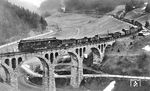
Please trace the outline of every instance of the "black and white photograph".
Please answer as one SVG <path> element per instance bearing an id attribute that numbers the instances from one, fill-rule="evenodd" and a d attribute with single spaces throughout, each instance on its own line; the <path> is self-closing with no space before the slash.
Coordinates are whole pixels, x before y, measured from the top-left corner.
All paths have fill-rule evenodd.
<path id="1" fill-rule="evenodd" d="M 150 0 L 0 0 L 0 91 L 150 91 Z"/>

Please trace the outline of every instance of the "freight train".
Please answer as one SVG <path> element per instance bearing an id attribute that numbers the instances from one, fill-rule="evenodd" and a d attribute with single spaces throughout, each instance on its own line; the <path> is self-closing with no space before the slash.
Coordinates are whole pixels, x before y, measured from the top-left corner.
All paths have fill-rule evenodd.
<path id="1" fill-rule="evenodd" d="M 112 15 L 113 17 L 117 19 L 131 24 L 137 26 L 141 26 L 143 25 L 139 22 L 132 19 L 131 20 L 126 18 L 120 18 L 120 17 L 116 15 Z"/>
<path id="2" fill-rule="evenodd" d="M 54 37 L 54 38 L 39 39 L 25 40 L 21 40 L 18 45 L 18 48 L 20 52 L 34 52 L 42 50 L 46 50 L 48 49 L 50 50 L 63 48 L 63 49 L 72 47 L 78 45 L 84 45 L 88 44 L 97 43 L 105 42 L 113 40 L 130 35 L 140 32 L 142 29 L 143 31 L 142 24 L 137 21 L 131 20 L 125 20 L 127 19 L 123 20 L 126 21 L 130 22 L 134 25 L 136 26 L 132 27 L 128 28 L 130 29 L 122 29 L 122 32 L 124 33 L 119 32 L 111 33 L 109 33 L 105 35 L 96 35 L 93 37 L 86 37 L 79 39 L 67 39 L 61 40 Z"/>

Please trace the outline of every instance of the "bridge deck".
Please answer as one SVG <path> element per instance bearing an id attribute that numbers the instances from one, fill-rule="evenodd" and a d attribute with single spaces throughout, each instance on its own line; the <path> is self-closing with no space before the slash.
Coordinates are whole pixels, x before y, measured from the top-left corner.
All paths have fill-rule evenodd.
<path id="1" fill-rule="evenodd" d="M 31 53 L 36 53 L 44 51 L 48 51 L 48 50 L 52 51 L 55 50 L 68 49 L 75 47 L 78 47 L 91 45 L 104 43 L 108 42 L 112 42 L 118 39 L 121 39 L 126 38 L 130 36 L 132 36 L 132 34 L 130 35 L 123 36 L 119 38 L 115 38 L 110 40 L 102 41 L 94 43 L 90 43 L 79 45 L 77 45 L 65 48 L 49 49 L 39 50 L 35 52 L 12 52 L 4 53 L 0 53 L 0 57 L 4 57 L 9 56 L 19 55 Z M 136 33 L 138 33 L 137 31 Z"/>
<path id="2" fill-rule="evenodd" d="M 106 41 L 94 43 L 89 43 L 82 45 L 77 45 L 65 48 L 49 49 L 47 49 L 39 50 L 35 52 L 12 52 L 4 53 L 0 53 L 0 57 L 4 57 L 11 56 L 19 55 L 33 53 L 37 53 L 45 51 L 51 51 L 55 50 L 55 51 L 63 49 L 67 49 L 66 50 L 71 48 L 84 46 L 87 45 L 85 46 L 91 45 L 103 43 L 108 42 L 112 42 L 116 40 L 117 39 Z"/>

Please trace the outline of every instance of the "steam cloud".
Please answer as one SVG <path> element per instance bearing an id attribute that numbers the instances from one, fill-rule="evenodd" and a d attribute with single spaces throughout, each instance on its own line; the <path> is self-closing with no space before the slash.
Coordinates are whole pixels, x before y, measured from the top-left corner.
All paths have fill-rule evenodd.
<path id="1" fill-rule="evenodd" d="M 71 12 L 74 11 L 78 11 L 82 12 L 87 11 L 93 11 L 95 10 L 99 12 L 99 13 L 103 13 L 108 12 L 114 9 L 117 5 L 124 4 L 125 4 L 125 3 L 130 1 L 131 2 L 130 0 L 64 0 L 64 3 L 66 7 L 66 10 Z M 46 1 L 42 4 L 40 8 L 42 12 L 43 11 L 50 11 L 54 9 L 59 9 L 61 6 L 62 0 L 48 0 Z M 142 1 L 140 0 L 131 0 L 134 1 Z"/>
<path id="2" fill-rule="evenodd" d="M 117 5 L 122 3 L 122 1 L 120 0 L 67 0 L 66 5 L 66 9 L 71 10 L 86 10 L 90 11 L 91 10 L 106 11 L 106 12 L 109 11 L 113 10 L 116 6 Z"/>

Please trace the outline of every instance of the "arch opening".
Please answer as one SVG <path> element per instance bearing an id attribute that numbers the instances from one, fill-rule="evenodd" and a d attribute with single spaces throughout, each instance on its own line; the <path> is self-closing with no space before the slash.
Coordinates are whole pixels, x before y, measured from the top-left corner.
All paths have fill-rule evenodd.
<path id="1" fill-rule="evenodd" d="M 82 48 L 80 48 L 80 58 L 82 55 Z"/>
<path id="2" fill-rule="evenodd" d="M 91 67 L 92 65 L 97 64 L 100 62 L 100 56 L 101 56 L 98 48 L 93 47 L 92 46 L 91 51 L 92 52 L 88 53 L 87 57 L 84 57 L 83 62 L 83 64 L 87 66 L 87 67 Z"/>
<path id="3" fill-rule="evenodd" d="M 1 65 L 4 70 L 6 75 L 6 80 L 4 81 L 8 84 L 12 83 L 11 82 L 11 79 L 10 72 L 7 66 L 8 65 L 5 65 L 1 64 Z"/>
<path id="4" fill-rule="evenodd" d="M 76 53 L 78 54 L 78 49 L 76 49 Z"/>
<path id="5" fill-rule="evenodd" d="M 20 65 L 22 61 L 22 58 L 20 56 L 18 59 L 18 65 Z"/>
<path id="6" fill-rule="evenodd" d="M 84 46 L 83 51 L 84 54 L 86 50 L 86 49 Z"/>
<path id="7" fill-rule="evenodd" d="M 54 56 L 52 52 L 50 55 L 50 61 L 52 64 L 54 60 Z"/>
<path id="8" fill-rule="evenodd" d="M 101 47 L 99 44 L 98 46 L 99 50 Z"/>
<path id="9" fill-rule="evenodd" d="M 16 58 L 13 58 L 11 61 L 13 70 L 15 70 L 16 66 Z"/>
<path id="10" fill-rule="evenodd" d="M 32 83 L 38 85 L 46 85 L 45 82 L 47 83 L 46 80 L 47 82 L 47 78 L 49 75 L 49 70 L 48 72 L 49 68 L 49 62 L 50 64 L 49 60 L 44 57 L 43 57 L 38 56 L 34 57 L 28 60 L 28 61 L 32 60 L 34 60 L 34 63 L 27 62 L 27 61 L 23 62 L 22 67 L 25 71 L 26 73 L 26 74 L 30 75 L 28 80 Z M 29 65 L 30 66 L 25 66 L 25 65 Z M 24 63 L 24 67 L 23 65 Z M 38 79 L 38 83 L 37 81 Z"/>
<path id="11" fill-rule="evenodd" d="M 86 59 L 84 56 L 83 60 L 83 64 L 88 67 L 91 67 L 93 64 L 93 53 L 91 52 L 87 55 Z"/>
<path id="12" fill-rule="evenodd" d="M 96 55 L 100 56 L 99 49 L 94 47 L 92 48 L 91 49 L 92 53 L 96 54 Z"/>
<path id="13" fill-rule="evenodd" d="M 9 60 L 10 59 L 5 59 L 5 63 L 9 66 L 10 65 Z"/>
<path id="14" fill-rule="evenodd" d="M 57 51 L 55 54 L 55 58 L 57 58 L 59 54 L 58 53 Z"/>
<path id="15" fill-rule="evenodd" d="M 104 48 L 102 47 L 104 47 L 102 43 L 101 47 L 101 51 L 102 53 Z"/>
<path id="16" fill-rule="evenodd" d="M 106 47 L 106 44 L 104 44 L 104 47 Z"/>
<path id="17" fill-rule="evenodd" d="M 69 60 L 71 60 L 71 63 L 73 58 L 73 60 L 76 61 L 76 63 L 78 63 L 78 59 L 77 55 L 71 52 L 68 52 L 69 55 L 72 59 Z"/>
<path id="18" fill-rule="evenodd" d="M 113 51 L 112 44 L 111 46 L 110 44 L 105 47 L 105 52 L 112 51 Z"/>
<path id="19" fill-rule="evenodd" d="M 49 55 L 47 54 L 45 54 L 45 58 L 48 59 L 49 59 Z"/>

